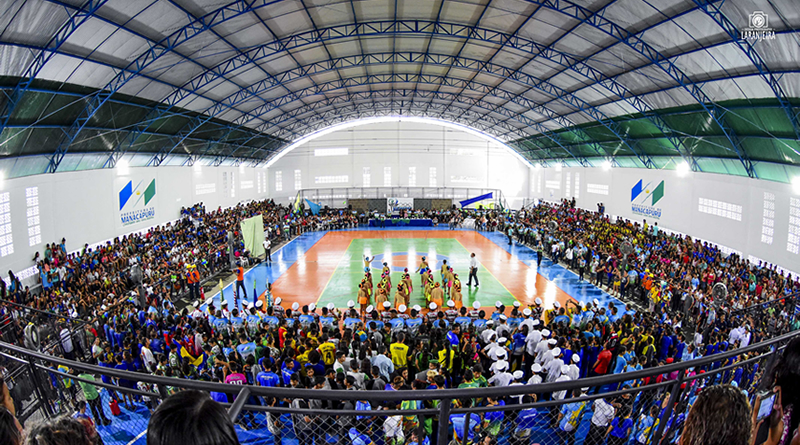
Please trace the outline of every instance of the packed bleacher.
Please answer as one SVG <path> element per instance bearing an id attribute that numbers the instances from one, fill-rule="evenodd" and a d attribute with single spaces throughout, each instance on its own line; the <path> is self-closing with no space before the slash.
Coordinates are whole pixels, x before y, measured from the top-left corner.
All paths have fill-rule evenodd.
<path id="1" fill-rule="evenodd" d="M 208 213 L 201 205 L 186 210 L 179 222 L 70 254 L 60 245 L 52 245 L 39 260 L 45 290 L 34 297 L 12 286 L 6 293 L 9 299 L 41 309 L 94 320 L 85 326 L 85 339 L 61 337 L 62 355 L 106 367 L 168 377 L 244 385 L 365 391 L 493 387 L 569 381 L 596 376 L 622 374 L 734 350 L 798 328 L 794 298 L 789 298 L 800 286 L 796 278 L 721 252 L 717 247 L 661 230 L 656 226 L 609 219 L 607 215 L 575 208 L 574 203 L 544 204 L 516 213 L 468 211 L 438 214 L 443 221 L 473 220 L 482 229 L 501 230 L 509 240 L 537 251 L 538 257 L 574 270 L 580 278 L 605 288 L 628 304 L 576 301 L 545 307 L 538 297 L 532 305 L 509 307 L 488 300 L 463 307 L 448 297 L 445 305 L 412 308 L 375 305 L 362 314 L 356 306 L 356 294 L 346 308 L 303 306 L 275 297 L 273 305 L 175 308 L 174 297 L 185 291 L 186 265 L 209 260 L 200 253 L 218 252 L 227 268 L 226 232 L 235 231 L 240 219 L 261 213 L 269 238 L 291 237 L 307 231 L 353 227 L 356 217 L 349 215 L 286 217 L 292 211 L 268 201 Z M 543 427 L 568 443 L 582 424 L 601 410 L 609 412 L 592 425 L 607 427 L 617 418 L 613 439 L 585 433 L 582 440 L 600 443 L 648 443 L 659 410 L 670 394 L 645 388 L 678 378 L 675 372 L 580 390 L 539 393 L 532 389 L 528 396 L 455 400 L 454 407 L 493 406 L 553 400 L 639 387 L 645 396 L 613 398 L 591 406 L 569 404 L 546 414 Z M 504 411 L 505 415 L 476 415 L 475 426 L 464 430 L 465 415 L 451 419 L 455 439 L 527 442 L 533 428 L 519 420 L 532 413 Z M 312 429 L 298 416 L 266 417 L 262 426 L 253 415 L 240 418 L 240 427 L 274 437 L 291 437 L 306 444 Z M 715 376 L 704 384 L 732 384 L 752 394 L 764 370 L 754 363 Z M 414 438 L 419 444 L 432 439 L 433 420 L 410 415 L 394 428 L 392 438 Z M 390 408 L 413 409 L 436 406 L 436 399 L 395 406 L 318 400 L 313 407 L 373 411 Z M 343 440 L 384 433 L 384 427 L 356 422 L 326 432 Z M 107 395 L 132 413 L 153 401 L 111 390 Z M 690 376 L 750 359 L 754 352 L 690 370 Z M 62 401 L 57 409 L 75 409 L 61 378 L 52 380 L 53 389 Z M 136 286 L 130 271 L 134 264 L 141 266 L 143 298 L 123 298 Z M 99 376 L 104 382 L 153 392 L 147 383 Z M 295 401 L 252 397 L 248 404 L 295 407 Z M 95 424 L 102 425 L 111 420 L 90 403 Z M 770 302 L 769 307 L 757 312 L 736 312 L 754 304 Z M 711 290 L 716 283 L 726 284 L 725 296 L 713 295 Z M 212 393 L 214 401 L 233 402 L 231 395 Z M 625 240 L 634 247 L 627 256 L 620 252 Z M 86 401 L 95 394 L 82 384 Z M 489 315 L 480 308 L 496 306 Z M 458 277 L 452 288 L 461 289 Z"/>

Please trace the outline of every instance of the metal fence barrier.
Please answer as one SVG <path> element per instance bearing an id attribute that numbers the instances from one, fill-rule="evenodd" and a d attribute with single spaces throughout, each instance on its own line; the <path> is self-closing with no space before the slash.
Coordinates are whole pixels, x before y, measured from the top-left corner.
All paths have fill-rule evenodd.
<path id="1" fill-rule="evenodd" d="M 150 415 L 162 400 L 177 391 L 189 389 L 203 390 L 227 405 L 242 444 L 333 444 L 370 443 L 390 445 L 413 442 L 450 445 L 467 444 L 666 444 L 677 443 L 687 412 L 700 388 L 713 384 L 734 383 L 752 397 L 781 347 L 800 334 L 796 331 L 757 344 L 681 363 L 617 374 L 551 383 L 482 388 L 384 391 L 307 389 L 280 387 L 240 386 L 135 373 L 56 358 L 0 341 L 0 357 L 8 364 L 16 364 L 17 374 L 8 380 L 16 402 L 27 407 L 22 421 L 74 413 L 81 401 L 87 401 L 86 413 L 93 417 L 105 445 L 143 445 Z M 90 401 L 80 386 L 83 381 L 99 388 L 99 398 Z M 120 405 L 118 415 L 111 405 Z"/>

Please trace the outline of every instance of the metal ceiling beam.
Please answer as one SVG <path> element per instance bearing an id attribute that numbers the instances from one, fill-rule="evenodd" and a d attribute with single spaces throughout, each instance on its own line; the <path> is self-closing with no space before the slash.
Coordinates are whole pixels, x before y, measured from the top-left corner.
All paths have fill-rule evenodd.
<path id="1" fill-rule="evenodd" d="M 7 95 L 8 99 L 0 112 L 0 134 L 3 132 L 16 108 L 20 103 L 33 82 L 48 62 L 56 55 L 58 50 L 74 32 L 84 24 L 100 8 L 109 0 L 87 0 L 80 8 L 76 9 L 45 45 L 39 49 L 11 93 Z"/>
<path id="2" fill-rule="evenodd" d="M 712 19 L 718 24 L 753 64 L 763 79 L 771 88 L 786 115 L 792 127 L 798 142 L 800 142 L 800 122 L 798 122 L 798 114 L 788 100 L 788 96 L 784 90 L 780 82 L 780 78 L 775 75 L 757 51 L 752 43 L 747 39 L 742 37 L 739 30 L 725 15 L 720 9 L 724 1 L 693 0 Z"/>
<path id="3" fill-rule="evenodd" d="M 415 53 L 381 53 L 332 59 L 304 66 L 275 76 L 289 81 L 305 76 L 312 72 L 316 74 L 339 69 L 389 63 L 393 65 L 404 63 L 423 64 L 451 67 L 456 66 L 463 69 L 476 70 L 480 67 L 488 71 L 477 71 L 499 77 L 504 80 L 511 80 L 527 86 L 537 82 L 540 86 L 535 89 L 554 97 L 561 97 L 564 102 L 578 111 L 583 111 L 593 116 L 623 142 L 627 139 L 610 119 L 597 108 L 578 98 L 571 101 L 566 100 L 568 94 L 560 88 L 548 82 L 542 82 L 532 76 L 517 72 L 514 78 L 506 77 L 514 72 L 511 69 L 477 60 L 447 55 Z M 412 76 L 399 74 L 395 76 L 386 75 L 376 76 L 383 83 L 391 82 L 387 78 L 402 82 L 415 81 L 416 86 L 422 83 L 453 86 L 478 92 L 495 91 L 497 96 L 540 114 L 577 133 L 591 145 L 593 140 L 566 117 L 542 106 L 537 102 L 517 94 L 482 83 L 455 78 L 450 79 L 443 76 Z M 263 106 L 259 106 L 258 119 L 267 120 L 266 115 L 284 105 L 292 103 L 293 98 L 303 99 L 310 96 L 331 92 L 336 89 L 365 84 L 358 78 L 349 78 L 345 81 L 335 81 L 296 91 L 291 97 L 283 96 L 274 99 Z M 631 149 L 645 166 L 654 167 L 652 161 L 644 154 Z M 269 125 L 260 126 L 257 131 L 263 131 L 273 125 L 273 121 L 268 121 Z M 596 144 L 595 149 L 599 152 L 600 148 Z M 413 108 L 413 94 L 410 102 Z M 187 133 L 191 134 L 194 130 L 190 129 Z M 173 150 L 178 146 L 177 142 Z"/>
<path id="4" fill-rule="evenodd" d="M 647 31 L 650 27 L 636 34 L 632 33 L 601 15 L 596 15 L 590 10 L 567 0 L 524 0 L 530 3 L 538 4 L 544 7 L 579 20 L 584 24 L 599 30 L 629 47 L 649 60 L 693 96 L 720 128 L 739 158 L 749 177 L 757 178 L 753 163 L 741 146 L 741 142 L 736 134 L 726 122 L 724 117 L 726 110 L 714 103 L 705 93 L 700 86 L 693 82 L 670 58 L 666 57 L 653 47 L 642 39 L 641 34 Z"/>
<path id="5" fill-rule="evenodd" d="M 345 83 L 331 82 L 303 90 L 298 90 L 299 96 L 306 97 L 313 95 L 324 94 L 329 98 L 331 93 L 346 86 L 359 86 L 367 84 L 372 85 L 376 83 L 407 83 L 412 82 L 451 86 L 480 93 L 493 89 L 496 97 L 501 97 L 522 107 L 543 115 L 555 121 L 570 132 L 574 132 L 600 155 L 603 156 L 602 147 L 581 129 L 564 117 L 556 114 L 551 110 L 543 108 L 534 101 L 504 90 L 476 82 L 439 76 L 391 75 L 382 75 L 355 77 L 348 78 Z M 510 119 L 521 121 L 526 125 L 531 126 L 532 119 L 519 119 L 526 116 L 501 106 L 506 112 L 502 113 Z M 280 125 L 299 114 L 293 109 L 287 113 L 283 113 L 278 121 L 269 121 L 274 125 Z M 608 123 L 610 119 L 596 109 L 586 111 L 592 115 L 598 117 L 598 122 L 610 129 Z M 650 168 L 655 168 L 655 165 L 647 155 L 632 150 L 642 163 Z M 559 95 L 562 90 L 552 84 L 539 82 L 551 90 L 541 90 L 550 95 Z M 553 134 L 550 130 L 539 124 L 535 128 L 541 133 Z M 579 111 L 584 111 L 581 106 L 592 108 L 588 103 L 578 101 L 576 106 Z M 560 135 L 549 136 L 560 145 L 564 145 Z M 449 56 L 427 55 L 421 57 L 440 57 L 452 60 L 457 59 Z M 612 130 L 613 134 L 621 140 L 628 139 L 620 133 L 616 133 Z M 410 96 L 412 100 L 421 92 L 414 89 Z M 479 114 L 474 120 L 472 127 L 481 119 Z M 274 101 L 283 105 L 284 101 L 279 98 Z M 259 130 L 267 131 L 271 127 L 260 127 Z M 277 108 L 277 106 L 264 112 L 268 113 Z M 449 93 L 450 97 L 455 98 L 459 96 Z M 484 109 L 489 102 L 482 102 Z M 429 91 L 425 89 L 425 94 L 430 95 Z M 644 160 L 649 160 L 649 166 Z M 493 104 L 495 108 L 499 105 Z"/>
<path id="6" fill-rule="evenodd" d="M 82 130 L 99 109 L 130 80 L 135 78 L 157 60 L 166 54 L 174 53 L 179 54 L 174 49 L 195 37 L 220 24 L 250 12 L 255 7 L 263 7 L 270 3 L 265 0 L 260 0 L 253 2 L 242 1 L 232 3 L 214 11 L 188 24 L 157 43 L 148 42 L 149 46 L 147 50 L 139 56 L 124 69 L 116 69 L 117 73 L 107 84 L 104 88 L 87 96 L 85 105 L 65 134 L 49 161 L 48 172 L 52 173 L 56 172 L 67 151 Z M 167 97 L 172 97 L 174 101 L 171 105 L 179 102 L 176 98 L 182 95 L 183 89 L 177 88 Z M 218 101 L 215 106 L 221 105 Z"/>

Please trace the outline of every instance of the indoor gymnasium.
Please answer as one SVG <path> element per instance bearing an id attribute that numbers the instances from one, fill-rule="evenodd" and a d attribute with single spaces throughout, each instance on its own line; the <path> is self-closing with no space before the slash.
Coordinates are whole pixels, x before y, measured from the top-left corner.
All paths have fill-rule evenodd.
<path id="1" fill-rule="evenodd" d="M 0 13 L 0 445 L 800 445 L 800 4 L 791 0 L 1 0 Z"/>

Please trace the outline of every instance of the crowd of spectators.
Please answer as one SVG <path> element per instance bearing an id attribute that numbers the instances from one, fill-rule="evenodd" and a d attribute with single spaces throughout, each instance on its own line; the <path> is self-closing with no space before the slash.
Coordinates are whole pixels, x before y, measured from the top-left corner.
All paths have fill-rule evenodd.
<path id="1" fill-rule="evenodd" d="M 118 369 L 169 377 L 260 386 L 375 391 L 418 389 L 471 388 L 570 381 L 586 377 L 631 372 L 731 351 L 799 327 L 792 295 L 799 288 L 797 278 L 722 252 L 713 245 L 659 229 L 656 224 L 611 221 L 607 215 L 579 209 L 566 200 L 558 205 L 542 204 L 514 214 L 506 212 L 439 212 L 443 219 L 472 219 L 477 225 L 503 231 L 510 241 L 530 245 L 541 257 L 545 255 L 625 300 L 641 299 L 649 310 L 635 310 L 634 305 L 594 300 L 544 306 L 538 297 L 531 305 L 508 308 L 497 302 L 493 314 L 484 314 L 478 301 L 470 308 L 448 303 L 447 308 L 375 308 L 362 317 L 351 305 L 344 311 L 331 307 L 301 306 L 276 299 L 273 306 L 175 308 L 171 295 L 182 288 L 182 269 L 187 262 L 202 261 L 200 253 L 226 251 L 225 236 L 240 220 L 261 212 L 269 237 L 292 236 L 311 230 L 352 227 L 356 222 L 351 212 L 337 212 L 328 216 L 286 217 L 291 211 L 267 201 L 209 213 L 199 206 L 192 209 L 177 223 L 112 242 L 102 248 L 70 254 L 56 245 L 42 261 L 53 269 L 68 265 L 64 279 L 27 303 L 58 313 L 99 316 L 86 327 L 86 343 L 77 356 L 84 361 Z M 594 443 L 648 443 L 657 417 L 669 397 L 664 391 L 642 392 L 647 398 L 604 400 L 610 411 L 595 424 Z M 688 376 L 741 362 L 735 371 L 716 374 L 705 383 L 732 384 L 752 395 L 764 370 L 759 362 L 747 362 L 756 352 L 741 354 L 689 371 Z M 496 440 L 505 417 L 482 415 L 464 431 L 464 416 L 451 418 L 456 436 L 467 434 L 470 440 Z M 567 443 L 575 437 L 585 405 L 575 401 L 551 412 L 553 428 Z M 461 399 L 455 407 L 484 406 L 567 398 L 566 390 L 544 395 L 535 391 L 518 398 Z M 134 298 L 113 307 L 96 308 L 135 286 L 128 270 L 135 264 L 141 265 L 144 299 Z M 676 372 L 587 389 L 589 393 L 646 386 L 677 379 Z M 406 438 L 433 438 L 434 420 L 414 416 L 399 429 Z M 291 422 L 296 436 L 314 441 L 322 427 L 295 415 Z M 349 421 L 338 424 L 340 438 L 355 440 L 375 428 Z M 313 407 L 372 410 L 387 408 L 363 403 L 315 400 Z M 110 397 L 129 409 L 141 403 L 154 410 L 156 402 L 109 390 Z M 100 375 L 104 382 L 153 392 L 155 388 L 143 381 L 115 379 Z M 297 406 L 299 401 L 251 397 L 250 404 Z M 516 436 L 524 441 L 529 432 L 522 412 L 514 414 Z M 401 410 L 437 406 L 435 400 L 401 405 Z M 764 311 L 737 311 L 753 304 L 773 301 Z M 726 284 L 726 296 L 711 296 L 716 283 Z M 52 380 L 54 394 L 64 394 L 63 379 Z M 252 415 L 239 422 L 247 428 L 260 428 Z M 233 401 L 227 394 L 211 393 L 215 401 Z M 63 350 L 75 348 L 72 338 L 62 338 Z M 621 244 L 631 242 L 631 254 L 621 255 Z M 273 435 L 281 434 L 280 428 L 268 428 Z M 579 397 L 587 391 L 576 390 L 571 396 Z"/>

